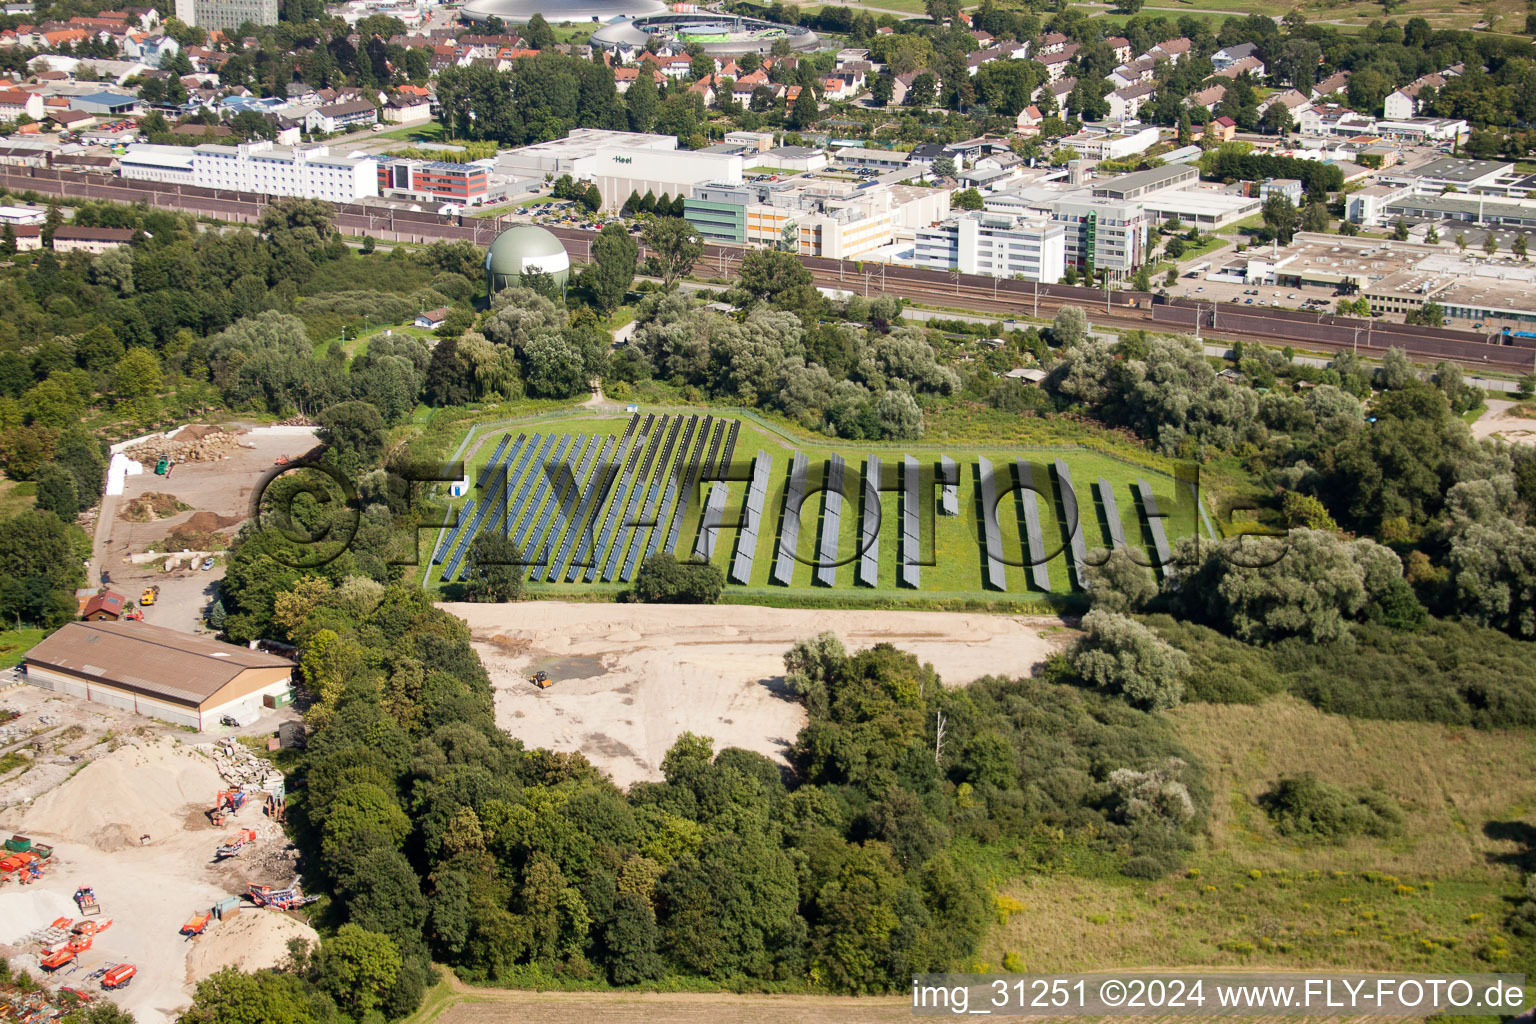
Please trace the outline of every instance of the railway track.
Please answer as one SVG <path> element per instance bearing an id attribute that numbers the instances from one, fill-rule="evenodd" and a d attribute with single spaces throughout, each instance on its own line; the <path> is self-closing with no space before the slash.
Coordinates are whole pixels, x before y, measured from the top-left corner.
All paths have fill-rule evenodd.
<path id="1" fill-rule="evenodd" d="M 1450 361 L 1476 370 L 1521 374 L 1536 370 L 1536 341 L 1499 345 L 1498 339 L 1468 332 L 1282 310 L 1267 310 L 1166 298 L 1138 292 L 1101 290 L 1060 284 L 1043 285 L 1015 280 L 813 257 L 800 257 L 818 285 L 870 296 L 889 295 L 924 304 L 996 314 L 1003 318 L 1052 316 L 1065 304 L 1085 307 L 1094 322 L 1106 327 L 1194 332 L 1216 340 L 1265 342 L 1321 351 L 1356 351 L 1378 357 L 1396 346 L 1420 362 Z M 270 200 L 264 196 L 159 182 L 133 181 L 91 173 L 0 166 L 0 187 L 67 198 L 142 203 L 247 224 L 257 223 Z M 454 217 L 349 204 L 334 204 L 337 229 L 351 236 L 371 235 L 386 241 L 413 242 L 461 240 L 484 246 L 515 221 Z M 747 249 L 710 243 L 695 266 L 697 275 L 732 278 Z M 564 242 L 574 262 L 588 262 L 593 232 L 558 227 L 549 229 Z"/>

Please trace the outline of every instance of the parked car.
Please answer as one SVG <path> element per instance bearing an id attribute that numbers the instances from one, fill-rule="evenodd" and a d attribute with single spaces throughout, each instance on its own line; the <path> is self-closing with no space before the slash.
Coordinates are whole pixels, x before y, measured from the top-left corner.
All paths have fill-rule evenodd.
<path id="1" fill-rule="evenodd" d="M 213 569 L 214 565 L 214 558 L 210 556 L 203 559 L 201 565 L 201 571 L 209 571 Z"/>

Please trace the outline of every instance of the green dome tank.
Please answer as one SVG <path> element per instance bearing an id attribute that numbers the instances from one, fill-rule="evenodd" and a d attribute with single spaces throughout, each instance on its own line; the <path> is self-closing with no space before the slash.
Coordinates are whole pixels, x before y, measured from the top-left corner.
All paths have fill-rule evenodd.
<path id="1" fill-rule="evenodd" d="M 561 289 L 568 284 L 570 263 L 568 255 L 561 241 L 551 231 L 535 226 L 520 226 L 501 232 L 488 248 L 484 264 L 490 294 L 519 285 L 525 273 L 536 271 L 548 274 Z"/>

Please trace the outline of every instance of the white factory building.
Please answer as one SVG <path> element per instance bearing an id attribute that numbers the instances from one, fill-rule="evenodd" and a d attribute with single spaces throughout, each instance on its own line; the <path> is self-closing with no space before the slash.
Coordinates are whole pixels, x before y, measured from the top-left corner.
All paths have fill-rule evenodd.
<path id="1" fill-rule="evenodd" d="M 576 129 L 565 138 L 523 147 L 497 156 L 496 172 L 516 176 L 569 174 L 575 179 L 593 182 L 601 194 L 605 211 L 621 208 L 632 192 L 644 196 L 648 191 L 655 196 L 689 197 L 697 186 L 712 183 L 739 185 L 743 177 L 742 155 L 678 150 L 676 137 L 595 129 Z"/>
<path id="2" fill-rule="evenodd" d="M 1066 249 L 1066 225 L 1044 218 L 1020 218 L 997 213 L 971 212 L 917 231 L 913 262 L 919 267 L 939 271 L 958 270 L 965 273 L 1056 283 L 1063 277 Z"/>
<path id="3" fill-rule="evenodd" d="M 350 202 L 378 195 L 377 166 L 373 157 L 332 155 L 325 146 L 307 148 L 278 146 L 267 140 L 230 146 L 208 144 L 189 148 L 168 146 L 132 145 L 120 159 L 120 174 L 127 180 L 150 180 L 277 196 L 295 196 L 337 202 Z"/>

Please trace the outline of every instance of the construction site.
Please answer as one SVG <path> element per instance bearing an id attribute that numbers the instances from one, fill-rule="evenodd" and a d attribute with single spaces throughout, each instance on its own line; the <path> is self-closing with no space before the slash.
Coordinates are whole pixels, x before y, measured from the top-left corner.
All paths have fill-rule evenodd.
<path id="1" fill-rule="evenodd" d="M 196 983 L 225 967 L 253 970 L 280 965 L 293 938 L 318 938 L 298 911 L 311 900 L 299 887 L 300 859 L 284 833 L 286 790 L 283 775 L 265 755 L 268 739 L 203 739 L 95 705 L 85 706 L 25 686 L 0 693 L 0 753 L 27 752 L 26 768 L 0 773 L 0 836 L 6 837 L 0 865 L 0 956 L 45 985 L 36 995 L 0 991 L 0 1014 L 20 1018 L 107 998 L 146 1022 L 169 1022 L 190 1002 Z"/>

